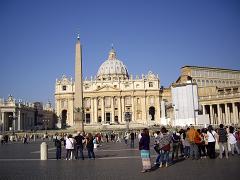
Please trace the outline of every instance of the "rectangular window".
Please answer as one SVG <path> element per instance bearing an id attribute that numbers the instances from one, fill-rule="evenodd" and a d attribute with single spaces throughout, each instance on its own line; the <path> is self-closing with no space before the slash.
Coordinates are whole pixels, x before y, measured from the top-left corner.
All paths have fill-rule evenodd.
<path id="1" fill-rule="evenodd" d="M 149 82 L 149 87 L 153 87 L 153 82 Z"/>

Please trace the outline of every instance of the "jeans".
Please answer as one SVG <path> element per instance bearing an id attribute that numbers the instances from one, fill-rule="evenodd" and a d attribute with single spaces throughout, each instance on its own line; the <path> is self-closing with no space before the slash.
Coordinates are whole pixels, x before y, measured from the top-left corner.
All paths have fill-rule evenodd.
<path id="1" fill-rule="evenodd" d="M 61 159 L 61 147 L 57 147 L 56 150 L 56 157 L 57 161 L 59 159 Z"/>
<path id="2" fill-rule="evenodd" d="M 67 149 L 66 159 L 68 159 L 66 160 L 72 159 L 73 154 L 71 153 L 73 153 L 73 149 Z"/>
<path id="3" fill-rule="evenodd" d="M 134 148 L 134 139 L 131 139 L 130 146 L 132 148 Z"/>
<path id="4" fill-rule="evenodd" d="M 83 159 L 84 159 L 83 150 L 83 146 L 77 145 L 75 151 L 75 158 L 78 159 L 79 159 L 78 152 L 79 150 L 80 158 Z"/>
<path id="5" fill-rule="evenodd" d="M 206 156 L 205 144 L 200 144 L 202 143 L 198 144 L 197 143 L 199 156 L 200 157 Z"/>
<path id="6" fill-rule="evenodd" d="M 172 159 L 173 161 L 175 156 L 175 159 L 178 159 L 179 143 L 173 143 L 173 150 L 172 155 Z M 176 155 L 176 156 L 173 155 L 177 154 Z"/>
<path id="7" fill-rule="evenodd" d="M 87 148 L 88 152 L 88 157 L 91 159 L 95 159 L 95 155 L 93 149 L 94 148 Z"/>
<path id="8" fill-rule="evenodd" d="M 208 152 L 208 156 L 212 159 L 216 158 L 215 157 L 215 142 L 208 142 L 207 148 Z"/>
<path id="9" fill-rule="evenodd" d="M 160 162 L 161 154 L 159 152 L 156 159 L 156 164 L 160 164 Z"/>
<path id="10" fill-rule="evenodd" d="M 165 163 L 169 163 L 169 151 L 160 150 L 160 163 L 167 162 Z"/>
<path id="11" fill-rule="evenodd" d="M 223 147 L 224 147 L 225 155 L 226 158 L 228 158 L 228 146 L 227 142 L 219 142 L 219 150 L 220 152 L 219 157 L 222 158 L 223 151 Z"/>
<path id="12" fill-rule="evenodd" d="M 189 157 L 190 155 L 190 146 L 185 146 L 184 151 L 184 155 L 185 157 Z"/>
<path id="13" fill-rule="evenodd" d="M 198 146 L 194 143 L 190 143 L 190 156 L 193 160 L 195 156 L 195 159 L 198 159 L 199 157 L 198 150 Z"/>

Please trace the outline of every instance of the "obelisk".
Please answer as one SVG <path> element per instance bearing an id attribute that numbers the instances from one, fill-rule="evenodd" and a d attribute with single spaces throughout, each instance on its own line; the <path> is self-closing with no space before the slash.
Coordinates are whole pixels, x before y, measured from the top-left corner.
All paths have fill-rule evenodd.
<path id="1" fill-rule="evenodd" d="M 79 34 L 78 34 L 76 46 L 75 59 L 75 86 L 74 105 L 74 117 L 75 129 L 79 131 L 84 131 L 84 126 L 83 122 L 84 120 L 83 101 L 83 90 L 82 71 L 82 48 L 80 42 L 80 38 Z"/>

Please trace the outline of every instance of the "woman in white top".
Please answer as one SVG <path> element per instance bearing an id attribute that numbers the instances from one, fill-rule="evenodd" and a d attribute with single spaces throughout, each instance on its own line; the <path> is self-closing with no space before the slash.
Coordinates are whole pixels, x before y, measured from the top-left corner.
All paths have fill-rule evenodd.
<path id="1" fill-rule="evenodd" d="M 216 158 L 215 157 L 215 151 L 216 135 L 217 133 L 214 131 L 211 125 L 208 126 L 207 136 L 208 138 L 207 137 L 208 141 L 207 150 L 208 156 L 212 159 Z"/>
<path id="2" fill-rule="evenodd" d="M 75 139 L 71 137 L 73 136 L 71 135 L 70 133 L 66 139 L 66 147 L 65 147 L 67 151 L 66 156 L 66 160 L 74 159 L 73 158 L 73 156 L 72 158 L 73 154 L 75 142 Z"/>
<path id="3" fill-rule="evenodd" d="M 236 136 L 235 138 L 234 131 L 234 127 L 230 126 L 229 128 L 228 139 L 229 145 L 230 143 L 231 151 L 232 155 L 234 155 L 234 151 L 236 148 L 237 153 L 240 154 L 239 147 L 238 149 L 237 143 Z"/>

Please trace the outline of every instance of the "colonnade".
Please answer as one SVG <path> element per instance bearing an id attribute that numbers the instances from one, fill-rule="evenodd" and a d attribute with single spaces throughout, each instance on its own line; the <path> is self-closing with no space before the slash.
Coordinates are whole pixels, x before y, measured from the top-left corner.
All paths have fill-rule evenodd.
<path id="1" fill-rule="evenodd" d="M 203 115 L 204 114 L 209 114 L 210 124 L 221 124 L 221 123 L 225 125 L 239 124 L 240 122 L 240 102 L 226 102 L 222 103 L 222 102 L 220 103 L 206 104 L 202 104 Z"/>

